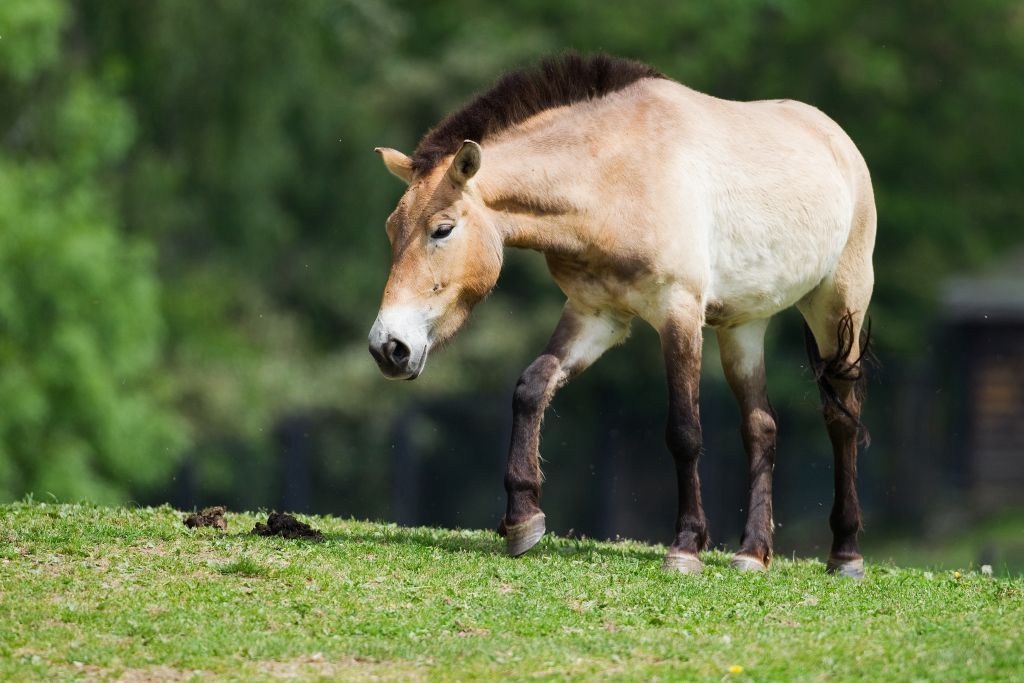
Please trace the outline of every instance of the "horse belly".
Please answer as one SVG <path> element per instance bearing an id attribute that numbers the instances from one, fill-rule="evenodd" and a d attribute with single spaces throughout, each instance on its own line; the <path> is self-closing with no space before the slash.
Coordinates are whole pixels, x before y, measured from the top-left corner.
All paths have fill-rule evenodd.
<path id="1" fill-rule="evenodd" d="M 771 197 L 774 201 L 742 202 L 733 193 L 730 205 L 718 211 L 709 241 L 711 268 L 707 300 L 708 324 L 727 326 L 770 316 L 796 303 L 833 271 L 849 236 L 853 203 L 845 185 L 837 173 L 831 178 L 801 179 L 782 192 L 780 187 L 752 194 L 758 197 Z"/>

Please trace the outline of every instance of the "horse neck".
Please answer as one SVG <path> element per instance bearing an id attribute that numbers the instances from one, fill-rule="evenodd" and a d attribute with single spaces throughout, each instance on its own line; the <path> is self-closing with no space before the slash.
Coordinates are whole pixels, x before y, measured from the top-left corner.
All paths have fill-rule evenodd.
<path id="1" fill-rule="evenodd" d="M 550 150 L 540 153 L 524 151 L 532 148 L 528 140 L 515 140 L 484 149 L 484 162 L 475 182 L 480 196 L 500 232 L 505 245 L 536 250 L 546 253 L 578 253 L 586 249 L 592 240 L 585 217 L 590 203 L 588 196 L 589 185 L 584 170 L 572 163 L 572 158 L 563 151 Z"/>

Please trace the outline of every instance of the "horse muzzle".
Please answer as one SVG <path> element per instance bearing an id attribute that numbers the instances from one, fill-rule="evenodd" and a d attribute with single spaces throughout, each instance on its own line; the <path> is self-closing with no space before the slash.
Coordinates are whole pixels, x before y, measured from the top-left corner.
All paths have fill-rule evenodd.
<path id="1" fill-rule="evenodd" d="M 396 316 L 386 316 L 383 311 L 375 322 L 369 336 L 369 351 L 384 376 L 389 379 L 412 380 L 419 376 L 425 366 L 428 348 L 428 341 L 424 335 L 415 333 L 417 328 L 403 330 L 401 325 L 388 325 L 389 319 Z"/>

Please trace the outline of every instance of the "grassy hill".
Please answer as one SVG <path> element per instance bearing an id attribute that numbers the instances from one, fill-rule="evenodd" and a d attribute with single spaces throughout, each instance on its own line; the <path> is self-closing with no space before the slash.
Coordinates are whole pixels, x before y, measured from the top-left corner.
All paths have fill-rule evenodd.
<path id="1" fill-rule="evenodd" d="M 826 576 L 819 560 L 777 560 L 768 575 L 742 575 L 728 569 L 728 555 L 710 552 L 701 577 L 674 576 L 660 571 L 663 548 L 630 543 L 607 543 L 547 538 L 528 556 L 515 560 L 502 556 L 500 539 L 492 532 L 415 529 L 323 517 L 305 518 L 326 535 L 322 542 L 250 536 L 257 514 L 229 514 L 228 532 L 184 527 L 181 513 L 170 508 L 112 509 L 86 506 L 22 503 L 0 507 L 0 680 L 66 679 L 195 680 L 291 677 L 314 679 L 500 679 L 909 680 L 1020 680 L 1024 675 L 1024 578 L 990 578 L 968 570 L 932 572 L 873 565 L 862 584 Z"/>

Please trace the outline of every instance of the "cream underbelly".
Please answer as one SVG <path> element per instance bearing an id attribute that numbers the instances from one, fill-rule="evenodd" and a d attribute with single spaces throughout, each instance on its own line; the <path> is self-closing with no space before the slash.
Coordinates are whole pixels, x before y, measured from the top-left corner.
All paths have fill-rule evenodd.
<path id="1" fill-rule="evenodd" d="M 732 201 L 727 203 L 719 199 L 707 222 L 708 286 L 705 293 L 707 323 L 713 325 L 734 325 L 749 320 L 768 317 L 796 303 L 832 273 L 849 238 L 852 221 L 852 196 L 838 172 L 831 169 L 816 176 L 790 177 L 753 190 L 749 184 L 739 192 L 733 191 L 725 193 Z"/>
<path id="2" fill-rule="evenodd" d="M 814 230 L 802 231 L 783 240 L 768 239 L 738 244 L 720 243 L 711 266 L 709 285 L 706 295 L 706 322 L 713 326 L 733 326 L 747 321 L 769 317 L 795 304 L 833 272 L 848 236 L 848 230 L 838 225 L 827 225 Z"/>

